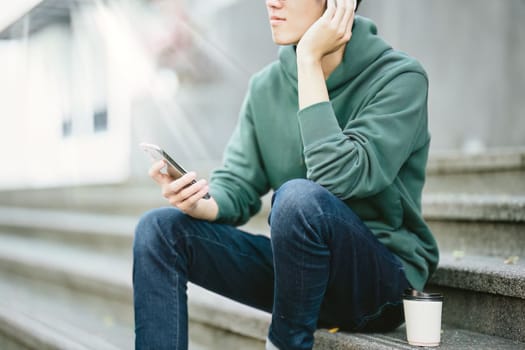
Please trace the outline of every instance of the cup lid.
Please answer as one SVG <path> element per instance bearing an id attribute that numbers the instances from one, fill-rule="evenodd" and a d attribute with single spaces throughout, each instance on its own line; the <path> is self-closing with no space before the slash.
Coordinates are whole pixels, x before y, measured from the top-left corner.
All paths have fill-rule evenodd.
<path id="1" fill-rule="evenodd" d="M 433 301 L 443 301 L 443 295 L 439 293 L 429 293 L 418 291 L 414 289 L 406 289 L 404 292 L 403 298 L 407 300 Z"/>

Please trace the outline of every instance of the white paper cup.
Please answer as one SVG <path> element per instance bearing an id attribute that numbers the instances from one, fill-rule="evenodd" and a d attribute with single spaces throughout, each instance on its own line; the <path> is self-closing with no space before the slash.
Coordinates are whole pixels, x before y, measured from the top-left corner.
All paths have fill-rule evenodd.
<path id="1" fill-rule="evenodd" d="M 431 347 L 439 346 L 441 334 L 441 323 L 443 296 L 438 293 L 425 293 L 410 289 L 404 292 L 403 301 L 407 338 L 409 345 Z"/>

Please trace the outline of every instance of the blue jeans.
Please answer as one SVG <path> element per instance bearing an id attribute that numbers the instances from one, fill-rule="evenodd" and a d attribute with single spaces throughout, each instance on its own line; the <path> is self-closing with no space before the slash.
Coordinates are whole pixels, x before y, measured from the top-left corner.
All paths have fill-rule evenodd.
<path id="1" fill-rule="evenodd" d="M 409 285 L 400 262 L 370 231 L 346 204 L 322 187 L 308 180 L 291 180 L 279 188 L 274 195 L 269 220 L 271 237 L 250 234 L 228 225 L 196 220 L 173 208 L 156 209 L 144 214 L 137 227 L 134 244 L 133 280 L 136 334 L 136 349 L 170 349 L 185 350 L 188 346 L 188 319 L 186 287 L 188 281 L 245 304 L 273 313 L 268 338 L 281 350 L 309 349 L 313 348 L 314 332 L 319 327 L 336 327 L 348 331 L 386 331 L 398 327 L 403 321 L 401 294 Z"/>

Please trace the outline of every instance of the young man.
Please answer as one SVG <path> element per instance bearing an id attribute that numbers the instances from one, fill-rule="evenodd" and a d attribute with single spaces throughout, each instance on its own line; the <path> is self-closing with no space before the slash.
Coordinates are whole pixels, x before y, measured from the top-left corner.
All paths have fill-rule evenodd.
<path id="1" fill-rule="evenodd" d="M 430 138 L 427 128 L 427 76 L 417 61 L 392 49 L 377 35 L 375 25 L 368 19 L 354 15 L 354 2 L 349 0 L 266 0 L 274 41 L 282 47 L 277 60 L 253 77 L 235 130 L 225 152 L 223 167 L 214 171 L 209 185 L 202 179 L 191 185 L 197 174 L 190 173 L 175 181 L 160 172 L 163 162 L 153 165 L 149 172 L 174 208 L 156 209 L 145 214 L 137 226 L 134 248 L 134 288 L 137 349 L 187 349 L 187 312 L 186 285 L 189 281 L 241 302 L 272 313 L 266 349 L 312 349 L 314 331 L 319 327 L 336 327 L 349 331 L 388 331 L 403 323 L 401 296 L 406 287 L 422 289 L 437 265 L 438 253 L 436 242 L 421 215 L 421 197 Z M 234 227 L 246 221 L 261 208 L 260 196 L 274 189 L 269 221 L 271 237 L 249 234 Z M 212 199 L 201 198 L 209 191 Z"/>

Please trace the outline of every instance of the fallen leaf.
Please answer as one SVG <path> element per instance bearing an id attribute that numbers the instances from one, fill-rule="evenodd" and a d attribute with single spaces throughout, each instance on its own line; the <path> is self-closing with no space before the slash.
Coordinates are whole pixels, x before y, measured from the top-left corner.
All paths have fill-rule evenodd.
<path id="1" fill-rule="evenodd" d="M 516 264 L 518 262 L 519 258 L 518 256 L 511 256 L 507 258 L 504 262 L 506 264 Z"/>
<path id="2" fill-rule="evenodd" d="M 455 259 L 457 260 L 462 259 L 465 255 L 465 251 L 461 250 L 454 250 L 452 254 Z"/>

